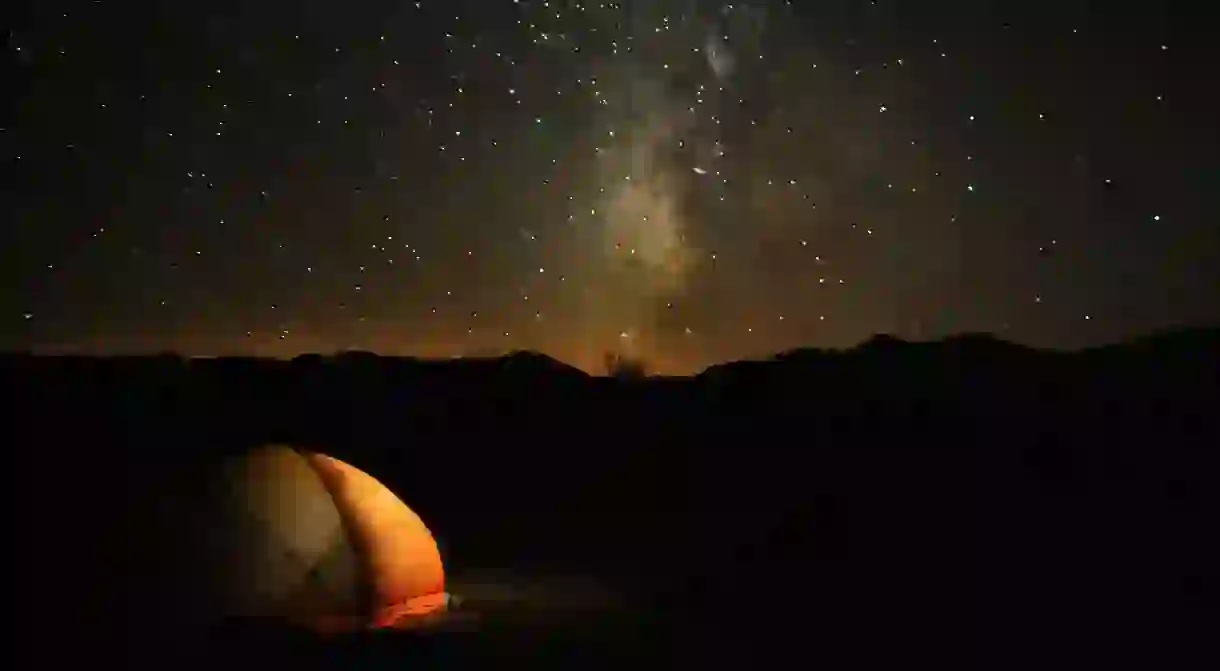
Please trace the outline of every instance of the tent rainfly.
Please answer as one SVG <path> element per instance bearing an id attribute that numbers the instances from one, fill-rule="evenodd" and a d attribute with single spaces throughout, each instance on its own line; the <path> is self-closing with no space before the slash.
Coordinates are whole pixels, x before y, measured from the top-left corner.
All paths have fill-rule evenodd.
<path id="1" fill-rule="evenodd" d="M 271 445 L 227 462 L 211 492 L 214 496 L 207 522 L 197 526 L 205 535 L 206 565 L 199 568 L 208 574 L 210 613 L 223 618 L 273 618 L 324 631 L 410 627 L 445 609 L 448 601 L 440 552 L 435 539 L 419 517 L 380 482 L 355 467 L 325 455 Z"/>

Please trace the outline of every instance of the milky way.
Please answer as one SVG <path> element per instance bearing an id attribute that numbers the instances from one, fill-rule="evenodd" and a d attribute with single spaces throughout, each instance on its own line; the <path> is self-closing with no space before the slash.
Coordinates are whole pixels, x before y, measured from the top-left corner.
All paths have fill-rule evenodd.
<path id="1" fill-rule="evenodd" d="M 296 6 L 85 2 L 38 3 L 8 35 L 7 54 L 19 81 L 1 147 L 16 179 L 4 195 L 2 347 L 55 351 L 293 355 L 353 349 L 422 356 L 485 355 L 530 348 L 596 371 L 609 351 L 639 357 L 655 370 L 688 372 L 724 359 L 763 356 L 794 347 L 847 347 L 882 331 L 917 340 L 976 330 L 1039 346 L 1077 347 L 1218 319 L 1220 259 L 1216 135 L 1210 96 L 1214 46 L 1182 6 L 1147 9 L 1137 18 L 1105 14 L 1083 2 L 917 3 L 663 0 L 615 3 L 425 0 Z"/>

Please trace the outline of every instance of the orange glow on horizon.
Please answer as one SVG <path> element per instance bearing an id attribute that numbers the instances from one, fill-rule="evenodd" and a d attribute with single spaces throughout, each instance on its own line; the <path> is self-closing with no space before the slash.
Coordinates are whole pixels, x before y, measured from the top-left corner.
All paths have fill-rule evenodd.
<path id="1" fill-rule="evenodd" d="M 255 341 L 219 341 L 204 339 L 173 339 L 168 341 L 164 338 L 134 339 L 97 339 L 90 342 L 47 344 L 31 349 L 33 354 L 48 356 L 147 356 L 172 352 L 185 358 L 240 357 L 255 357 L 288 360 L 303 354 L 319 354 L 326 356 L 345 351 L 368 351 L 382 356 L 442 360 L 457 358 L 487 358 L 507 355 L 515 351 L 536 351 L 594 376 L 606 374 L 604 355 L 615 350 L 622 343 L 614 342 L 604 348 L 577 343 L 540 344 L 528 347 L 519 347 L 513 342 L 496 347 L 454 342 L 408 343 L 386 339 L 382 342 L 341 344 L 330 340 L 298 334 L 291 342 L 272 338 Z M 694 375 L 717 361 L 692 352 L 687 356 L 662 355 L 651 347 L 641 347 L 630 356 L 642 360 L 650 374 L 669 375 Z"/>

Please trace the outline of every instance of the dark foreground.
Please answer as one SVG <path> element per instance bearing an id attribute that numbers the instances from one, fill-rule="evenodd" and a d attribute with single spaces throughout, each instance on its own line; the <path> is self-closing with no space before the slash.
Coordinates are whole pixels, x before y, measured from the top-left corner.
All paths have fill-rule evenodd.
<path id="1" fill-rule="evenodd" d="M 1215 668 L 1219 609 L 1220 333 L 1195 330 L 1072 355 L 1038 352 L 978 336 L 925 345 L 877 339 L 847 353 L 799 352 L 773 362 L 731 364 L 688 379 L 600 380 L 528 353 L 497 360 L 429 363 L 356 354 L 281 362 L 242 360 L 3 358 L 5 381 L 18 405 L 9 475 L 22 533 L 9 549 L 23 567 L 12 575 L 21 598 L 12 614 L 30 626 L 17 657 L 35 666 L 367 668 L 620 668 L 652 664 L 713 668 L 789 666 L 856 669 L 901 665 L 984 669 Z M 217 631 L 189 627 L 190 585 L 171 584 L 158 573 L 160 529 L 186 523 L 176 507 L 191 472 L 221 455 L 274 441 L 325 451 L 371 473 L 405 499 L 442 539 L 455 584 L 472 571 L 511 568 L 517 590 L 544 575 L 577 575 L 615 597 L 595 609 L 471 607 L 481 617 L 478 628 L 323 639 L 248 624 Z"/>

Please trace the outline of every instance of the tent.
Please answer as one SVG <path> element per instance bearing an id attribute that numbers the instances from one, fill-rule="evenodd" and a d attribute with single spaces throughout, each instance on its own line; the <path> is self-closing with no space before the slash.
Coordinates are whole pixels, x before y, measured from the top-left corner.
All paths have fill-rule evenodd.
<path id="1" fill-rule="evenodd" d="M 208 617 L 224 619 L 270 618 L 325 631 L 410 626 L 444 610 L 448 600 L 441 557 L 436 541 L 421 519 L 389 490 L 371 476 L 346 463 L 324 455 L 282 446 L 268 446 L 227 461 L 211 481 L 201 519 L 182 520 L 191 527 L 194 577 L 200 580 Z"/>

